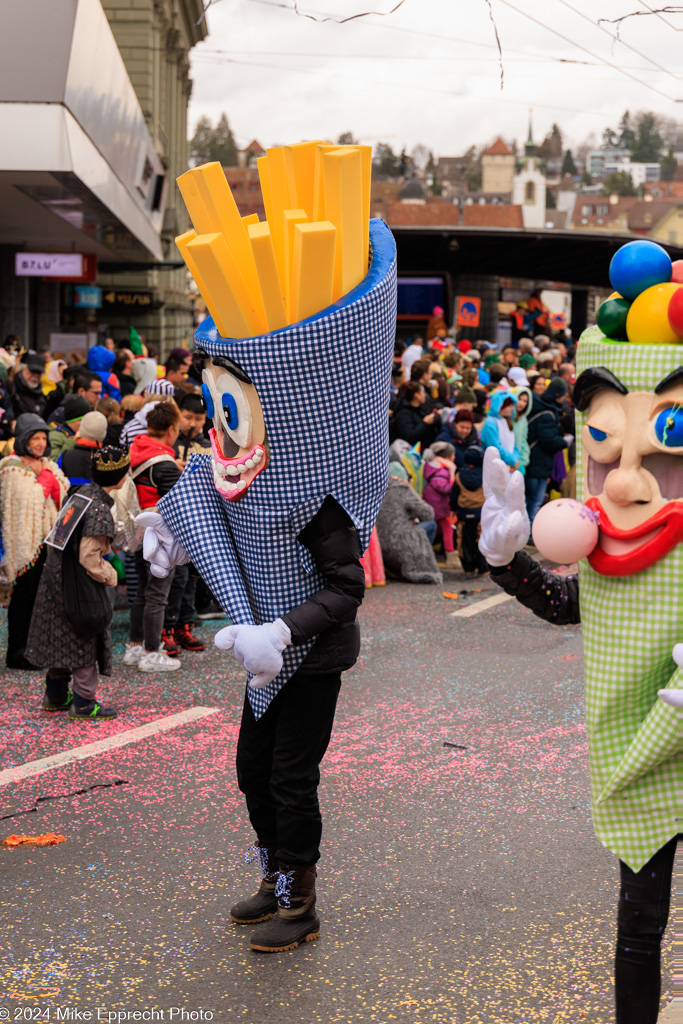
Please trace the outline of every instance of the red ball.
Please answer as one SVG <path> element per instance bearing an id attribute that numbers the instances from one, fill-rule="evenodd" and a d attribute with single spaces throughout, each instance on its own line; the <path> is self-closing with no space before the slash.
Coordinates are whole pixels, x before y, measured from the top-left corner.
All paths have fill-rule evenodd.
<path id="1" fill-rule="evenodd" d="M 677 260 L 672 263 L 672 276 L 671 281 L 674 283 L 678 283 L 683 284 L 683 260 Z"/>
<path id="2" fill-rule="evenodd" d="M 683 339 L 683 286 L 675 292 L 670 301 L 668 308 L 668 318 L 671 328 L 679 339 Z M 678 262 L 683 265 L 683 260 Z"/>

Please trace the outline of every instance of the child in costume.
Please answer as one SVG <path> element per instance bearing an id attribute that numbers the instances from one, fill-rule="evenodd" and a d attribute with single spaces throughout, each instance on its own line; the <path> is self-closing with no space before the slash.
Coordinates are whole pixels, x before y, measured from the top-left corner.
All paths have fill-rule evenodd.
<path id="1" fill-rule="evenodd" d="M 342 672 L 354 664 L 360 647 L 356 612 L 366 591 L 360 557 L 366 548 L 387 485 L 389 388 L 395 329 L 396 295 L 395 246 L 390 232 L 381 221 L 370 221 L 371 263 L 362 281 L 335 303 L 295 324 L 259 336 L 236 339 L 221 336 L 211 316 L 195 331 L 196 358 L 212 428 L 212 453 L 193 453 L 178 483 L 158 503 L 158 513 L 143 513 L 138 520 L 147 527 L 144 550 L 154 576 L 190 559 L 234 623 L 216 634 L 216 646 L 231 653 L 249 672 L 237 752 L 237 773 L 256 836 L 263 879 L 258 894 L 233 906 L 230 916 L 238 924 L 263 922 L 251 936 L 251 948 L 269 953 L 289 949 L 319 936 L 315 884 L 322 825 L 317 794 L 319 767 L 330 738 Z M 330 450 L 328 437 L 337 435 L 341 416 L 344 421 L 344 442 Z M 338 374 L 339 348 L 355 374 Z"/>
<path id="2" fill-rule="evenodd" d="M 481 549 L 490 564 L 492 579 L 541 617 L 556 624 L 584 623 L 586 705 L 594 827 L 600 841 L 620 858 L 621 877 L 615 969 L 616 1024 L 654 1024 L 658 1018 L 660 983 L 660 946 L 668 915 L 672 871 L 683 809 L 681 686 L 683 679 L 683 601 L 681 594 L 683 555 L 683 368 L 676 335 L 661 312 L 661 289 L 681 290 L 669 282 L 672 264 L 663 249 L 651 242 L 626 245 L 614 258 L 611 274 L 614 285 L 624 296 L 630 289 L 622 269 L 627 256 L 632 263 L 630 295 L 622 299 L 623 325 L 610 323 L 611 337 L 594 327 L 579 340 L 574 404 L 581 415 L 577 486 L 586 506 L 577 505 L 577 531 L 584 528 L 587 517 L 597 517 L 598 527 L 585 547 L 578 575 L 564 578 L 546 570 L 522 550 L 528 536 L 523 477 L 510 473 L 493 450 L 485 456 Z M 567 515 L 562 502 L 553 502 L 538 516 Z M 655 261 L 660 277 L 645 272 Z"/>

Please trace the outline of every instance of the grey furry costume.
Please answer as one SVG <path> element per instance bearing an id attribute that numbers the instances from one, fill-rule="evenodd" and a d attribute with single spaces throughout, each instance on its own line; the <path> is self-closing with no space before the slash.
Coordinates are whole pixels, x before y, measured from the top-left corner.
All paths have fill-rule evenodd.
<path id="1" fill-rule="evenodd" d="M 385 566 L 392 572 L 399 575 L 408 582 L 441 584 L 442 576 L 437 566 L 435 556 L 425 532 L 414 524 L 414 520 L 429 521 L 435 517 L 432 508 L 420 498 L 408 483 L 391 477 L 380 509 L 376 524 Z"/>

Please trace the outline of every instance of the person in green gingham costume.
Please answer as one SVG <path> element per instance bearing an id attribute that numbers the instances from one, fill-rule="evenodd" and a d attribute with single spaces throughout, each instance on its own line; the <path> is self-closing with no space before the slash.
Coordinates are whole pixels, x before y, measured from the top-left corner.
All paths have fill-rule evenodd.
<path id="1" fill-rule="evenodd" d="M 491 566 L 492 579 L 542 618 L 560 624 L 583 622 L 586 702 L 594 827 L 601 842 L 621 859 L 621 878 L 615 980 L 617 1024 L 654 1024 L 658 1018 L 660 979 L 659 950 L 668 915 L 672 869 L 683 809 L 681 690 L 683 682 L 683 482 L 683 437 L 675 433 L 660 443 L 652 426 L 664 410 L 679 427 L 683 409 L 683 349 L 676 345 L 638 345 L 609 341 L 597 327 L 583 334 L 577 349 L 577 380 L 574 397 L 577 408 L 577 466 L 578 496 L 600 515 L 604 530 L 616 527 L 612 536 L 650 522 L 661 529 L 652 541 L 648 530 L 637 541 L 606 543 L 619 558 L 610 557 L 602 547 L 603 533 L 593 554 L 580 562 L 579 576 L 561 577 L 548 571 L 522 550 L 528 536 L 523 484 L 490 454 L 485 466 L 481 548 Z M 621 431 L 624 449 L 601 456 L 600 444 L 616 444 Z"/>

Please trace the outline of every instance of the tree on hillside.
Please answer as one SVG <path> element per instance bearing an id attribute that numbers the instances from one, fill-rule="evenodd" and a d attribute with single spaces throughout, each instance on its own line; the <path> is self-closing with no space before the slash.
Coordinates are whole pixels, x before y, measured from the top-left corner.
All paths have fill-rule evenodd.
<path id="1" fill-rule="evenodd" d="M 351 131 L 347 131 L 342 133 L 338 136 L 337 143 L 339 145 L 357 145 L 358 141 L 353 135 Z"/>
<path id="2" fill-rule="evenodd" d="M 604 178 L 602 191 L 604 195 L 616 194 L 620 196 L 633 196 L 637 194 L 630 172 L 620 171 L 608 175 Z"/>
<path id="3" fill-rule="evenodd" d="M 566 149 L 562 164 L 561 171 L 561 175 L 568 174 L 575 176 L 579 174 L 570 149 Z"/>
<path id="4" fill-rule="evenodd" d="M 405 146 L 402 150 L 398 159 L 399 167 L 399 174 L 401 177 L 405 177 L 412 171 L 412 162 L 406 151 Z"/>
<path id="5" fill-rule="evenodd" d="M 555 122 L 539 148 L 541 156 L 547 159 L 557 159 L 561 157 L 563 152 L 563 138 L 561 130 Z"/>
<path id="6" fill-rule="evenodd" d="M 238 151 L 226 114 L 222 113 L 215 129 L 208 118 L 202 117 L 198 120 L 196 130 L 189 144 L 190 160 L 193 165 L 216 161 L 220 162 L 222 166 L 236 166 L 238 161 Z"/>
<path id="7" fill-rule="evenodd" d="M 431 152 L 427 147 L 421 144 L 417 144 L 410 153 L 412 163 L 419 171 L 424 172 L 427 170 L 430 160 L 434 161 Z"/>
<path id="8" fill-rule="evenodd" d="M 673 149 L 670 148 L 667 156 L 662 159 L 660 164 L 661 170 L 661 179 L 664 181 L 672 181 L 674 178 L 678 165 L 678 164 L 673 154 Z"/>
<path id="9" fill-rule="evenodd" d="M 379 142 L 376 147 L 373 159 L 373 164 L 379 177 L 387 177 L 394 178 L 400 176 L 400 157 L 397 157 L 390 145 Z"/>
<path id="10" fill-rule="evenodd" d="M 663 140 L 659 128 L 656 115 L 651 112 L 645 112 L 638 115 L 636 125 L 635 141 L 631 151 L 631 159 L 635 162 L 659 162 L 663 149 Z"/>

